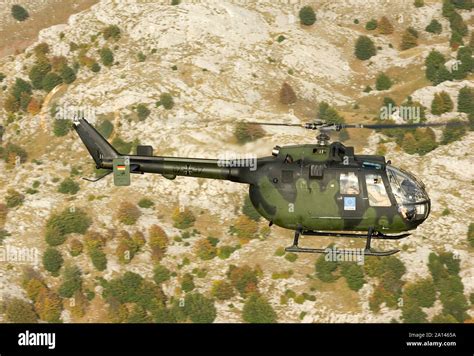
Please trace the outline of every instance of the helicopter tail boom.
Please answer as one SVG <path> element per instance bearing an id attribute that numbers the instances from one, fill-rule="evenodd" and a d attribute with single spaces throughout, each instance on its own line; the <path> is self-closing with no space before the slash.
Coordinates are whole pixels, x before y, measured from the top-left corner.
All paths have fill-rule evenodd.
<path id="1" fill-rule="evenodd" d="M 180 157 L 172 157 L 144 155 L 125 155 L 121 154 L 89 123 L 84 119 L 80 119 L 74 122 L 74 128 L 80 137 L 96 164 L 96 168 L 113 170 L 113 161 L 117 158 L 127 158 L 130 166 L 130 173 L 140 174 L 147 173 L 161 174 L 168 179 L 173 179 L 177 176 L 183 176 L 214 179 L 230 180 L 235 182 L 248 183 L 247 174 L 239 167 L 230 167 L 225 165 L 221 165 L 219 160 L 215 159 L 211 159 Z"/>

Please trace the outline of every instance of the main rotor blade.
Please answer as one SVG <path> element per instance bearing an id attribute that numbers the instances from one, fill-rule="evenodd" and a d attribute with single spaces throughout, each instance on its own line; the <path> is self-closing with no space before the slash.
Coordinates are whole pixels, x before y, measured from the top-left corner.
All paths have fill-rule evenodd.
<path id="1" fill-rule="evenodd" d="M 377 129 L 383 129 L 410 128 L 429 127 L 452 126 L 462 126 L 467 125 L 467 122 L 457 121 L 455 122 L 431 123 L 418 123 L 396 124 L 341 124 L 341 128 L 356 128 Z"/>
<path id="2" fill-rule="evenodd" d="M 304 127 L 304 124 L 294 124 L 278 123 L 260 122 L 251 122 L 245 121 L 244 123 L 248 124 L 257 125 L 275 126 L 283 126 L 300 127 Z"/>

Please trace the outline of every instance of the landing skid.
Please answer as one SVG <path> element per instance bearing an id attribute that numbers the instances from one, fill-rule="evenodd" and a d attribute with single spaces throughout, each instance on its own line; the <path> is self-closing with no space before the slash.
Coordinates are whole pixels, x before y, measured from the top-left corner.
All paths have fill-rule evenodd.
<path id="1" fill-rule="evenodd" d="M 300 235 L 319 236 L 329 236 L 355 238 L 366 238 L 366 245 L 363 254 L 366 256 L 387 256 L 392 255 L 400 251 L 398 249 L 386 251 L 377 251 L 371 248 L 371 239 L 388 239 L 397 240 L 411 235 L 407 233 L 398 235 L 386 235 L 377 231 L 375 231 L 370 227 L 367 234 L 347 233 L 324 232 L 307 230 L 296 230 L 292 246 L 285 248 L 285 251 L 299 253 L 315 253 L 328 254 L 328 249 L 308 248 L 298 247 Z M 353 254 L 355 251 L 343 250 L 337 250 L 336 254 Z"/>

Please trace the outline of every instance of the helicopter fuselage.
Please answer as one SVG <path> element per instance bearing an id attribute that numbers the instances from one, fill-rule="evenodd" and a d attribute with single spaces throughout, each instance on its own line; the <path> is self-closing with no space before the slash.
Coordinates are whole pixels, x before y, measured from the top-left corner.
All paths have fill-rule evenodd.
<path id="1" fill-rule="evenodd" d="M 260 214 L 273 223 L 284 228 L 320 231 L 366 231 L 371 227 L 378 231 L 391 233 L 414 229 L 427 218 L 430 208 L 429 198 L 424 190 L 424 185 L 411 175 L 387 164 L 383 156 L 353 155 L 353 149 L 336 142 L 330 145 L 299 145 L 274 148 L 274 156 L 260 159 L 256 182 L 250 185 L 250 200 Z M 404 182 L 402 187 L 399 182 L 403 177 Z"/>

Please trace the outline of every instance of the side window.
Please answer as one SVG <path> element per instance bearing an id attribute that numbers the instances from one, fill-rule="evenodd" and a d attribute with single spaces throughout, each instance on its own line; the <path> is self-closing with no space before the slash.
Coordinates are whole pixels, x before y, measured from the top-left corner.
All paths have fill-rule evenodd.
<path id="1" fill-rule="evenodd" d="M 366 183 L 368 195 L 369 203 L 370 206 L 383 207 L 387 207 L 392 205 L 386 191 L 381 175 L 377 174 L 366 174 Z"/>
<path id="2" fill-rule="evenodd" d="M 349 172 L 347 173 L 341 173 L 340 176 L 340 194 L 343 195 L 358 195 L 360 192 L 359 185 L 359 181 L 357 175 L 353 172 Z"/>

